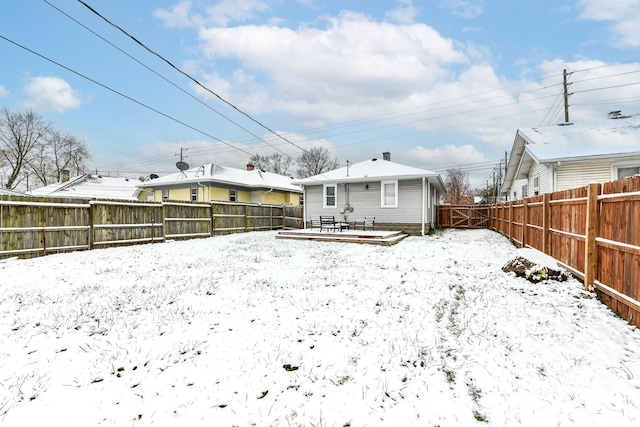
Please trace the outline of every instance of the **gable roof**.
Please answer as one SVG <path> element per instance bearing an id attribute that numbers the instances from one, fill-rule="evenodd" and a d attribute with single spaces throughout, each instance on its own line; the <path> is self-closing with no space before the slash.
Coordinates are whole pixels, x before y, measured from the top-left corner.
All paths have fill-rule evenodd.
<path id="1" fill-rule="evenodd" d="M 68 181 L 49 185 L 35 189 L 28 193 L 34 196 L 42 196 L 78 198 L 90 199 L 94 198 L 124 200 L 138 200 L 138 195 L 141 190 L 137 185 L 140 181 L 138 179 L 109 177 L 92 174 L 85 174 L 73 178 Z"/>
<path id="2" fill-rule="evenodd" d="M 137 185 L 140 187 L 153 188 L 189 184 L 218 183 L 230 186 L 236 186 L 254 189 L 274 189 L 286 192 L 302 193 L 302 189 L 298 186 L 293 184 L 290 177 L 269 172 L 260 171 L 259 169 L 249 170 L 226 167 L 214 164 L 207 164 L 202 166 L 196 167 L 180 172 L 147 181 Z"/>
<path id="3" fill-rule="evenodd" d="M 404 165 L 387 160 L 373 158 L 362 162 L 356 163 L 321 174 L 307 178 L 294 180 L 294 183 L 302 185 L 317 185 L 327 183 L 345 183 L 366 182 L 384 180 L 403 180 L 427 178 L 436 178 L 433 183 L 437 186 L 440 191 L 444 192 L 444 183 L 440 175 L 436 172 Z"/>
<path id="4" fill-rule="evenodd" d="M 629 116 L 614 116 L 608 119 L 539 127 L 529 127 L 517 130 L 503 185 L 503 190 L 510 188 L 514 180 L 526 178 L 526 175 L 532 164 L 554 163 L 560 161 L 586 161 L 598 158 L 612 158 L 625 157 L 631 155 L 640 155 L 640 114 Z"/>
<path id="5" fill-rule="evenodd" d="M 25 194 L 13 190 L 9 190 L 4 188 L 0 188 L 0 195 L 7 195 L 20 196 L 24 196 Z"/>

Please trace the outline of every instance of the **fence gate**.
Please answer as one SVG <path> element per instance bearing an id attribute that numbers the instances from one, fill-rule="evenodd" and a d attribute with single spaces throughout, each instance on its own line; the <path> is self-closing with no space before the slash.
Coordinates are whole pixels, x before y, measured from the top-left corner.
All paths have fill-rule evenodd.
<path id="1" fill-rule="evenodd" d="M 438 206 L 438 227 L 453 228 L 469 228 L 476 229 L 489 227 L 489 207 L 485 205 L 445 205 L 443 206 Z"/>

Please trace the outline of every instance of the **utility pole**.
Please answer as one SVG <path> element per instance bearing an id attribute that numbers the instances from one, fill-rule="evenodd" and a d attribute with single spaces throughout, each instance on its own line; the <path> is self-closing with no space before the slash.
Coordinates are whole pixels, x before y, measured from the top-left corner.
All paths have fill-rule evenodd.
<path id="1" fill-rule="evenodd" d="M 568 87 L 569 83 L 567 82 L 567 78 L 569 74 L 573 74 L 571 73 L 567 73 L 567 69 L 563 69 L 563 77 L 564 99 L 564 105 L 565 119 L 565 123 L 569 123 L 569 105 L 568 101 L 569 97 L 571 94 L 568 93 Z"/>

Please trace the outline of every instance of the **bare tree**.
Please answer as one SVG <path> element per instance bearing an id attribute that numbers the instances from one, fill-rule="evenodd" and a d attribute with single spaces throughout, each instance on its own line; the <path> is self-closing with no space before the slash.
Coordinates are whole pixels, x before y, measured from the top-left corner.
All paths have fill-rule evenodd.
<path id="1" fill-rule="evenodd" d="M 339 164 L 338 160 L 335 156 L 332 160 L 328 149 L 323 147 L 312 147 L 297 158 L 298 166 L 296 173 L 299 178 L 304 178 L 317 175 L 326 172 L 336 169 Z"/>
<path id="2" fill-rule="evenodd" d="M 474 197 L 471 191 L 468 174 L 460 169 L 447 169 L 446 188 L 447 191 L 444 198 L 444 203 L 449 204 L 473 204 Z"/>
<path id="3" fill-rule="evenodd" d="M 46 135 L 37 145 L 34 155 L 29 157 L 28 164 L 28 169 L 33 173 L 43 186 L 56 182 L 59 182 L 62 178 L 62 171 L 65 170 L 72 172 L 78 175 L 86 170 L 86 161 L 91 158 L 88 149 L 84 142 L 71 135 L 50 128 Z"/>
<path id="4" fill-rule="evenodd" d="M 14 189 L 20 181 L 19 178 L 21 173 L 28 163 L 29 157 L 35 148 L 49 130 L 50 124 L 44 121 L 41 117 L 31 110 L 24 112 L 15 113 L 4 106 L 0 112 L 0 157 L 2 157 L 3 162 L 8 168 L 8 178 L 5 184 L 6 189 Z"/>
<path id="5" fill-rule="evenodd" d="M 288 170 L 292 163 L 293 159 L 282 154 L 278 153 L 273 153 L 267 156 L 262 156 L 259 154 L 252 155 L 250 159 L 251 163 L 253 163 L 255 167 L 261 170 L 283 175 L 287 175 Z"/>

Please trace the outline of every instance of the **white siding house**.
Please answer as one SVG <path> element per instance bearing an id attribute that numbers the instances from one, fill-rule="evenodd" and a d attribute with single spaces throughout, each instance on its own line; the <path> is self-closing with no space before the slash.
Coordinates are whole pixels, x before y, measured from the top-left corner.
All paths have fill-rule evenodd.
<path id="1" fill-rule="evenodd" d="M 423 234 L 436 224 L 436 205 L 445 191 L 444 182 L 438 173 L 391 162 L 387 152 L 383 159 L 375 158 L 318 175 L 293 181 L 304 188 L 305 212 L 308 221 L 311 216 L 333 216 L 338 220 L 351 223 L 366 216 L 375 218 L 376 229 L 400 230 L 413 234 Z"/>
<path id="2" fill-rule="evenodd" d="M 507 167 L 506 177 L 502 187 L 503 196 L 508 200 L 518 199 L 551 192 L 580 187 L 593 182 L 608 182 L 640 173 L 640 115 L 629 116 L 611 115 L 609 119 L 599 121 L 574 123 L 534 128 L 518 129 Z"/>

